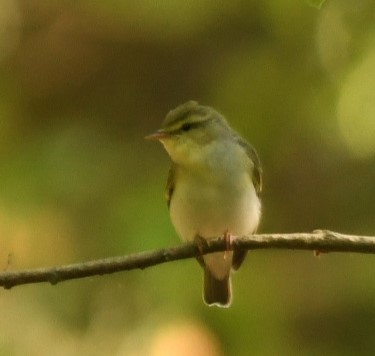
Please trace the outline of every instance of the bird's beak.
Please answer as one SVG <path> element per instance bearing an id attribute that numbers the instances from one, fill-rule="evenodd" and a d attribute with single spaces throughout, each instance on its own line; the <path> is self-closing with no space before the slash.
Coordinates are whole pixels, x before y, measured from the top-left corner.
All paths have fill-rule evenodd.
<path id="1" fill-rule="evenodd" d="M 152 134 L 146 136 L 145 139 L 148 140 L 161 140 L 170 137 L 170 134 L 168 133 L 164 130 L 163 129 L 159 129 L 159 130 Z"/>

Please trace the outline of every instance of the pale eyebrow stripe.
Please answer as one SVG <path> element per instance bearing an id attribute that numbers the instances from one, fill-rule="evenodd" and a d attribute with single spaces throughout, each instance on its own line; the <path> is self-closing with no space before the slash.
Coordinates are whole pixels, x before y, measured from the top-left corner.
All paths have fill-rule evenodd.
<path id="1" fill-rule="evenodd" d="M 203 120 L 197 120 L 189 123 L 189 125 L 193 128 L 194 128 L 205 125 L 209 122 L 213 120 L 215 118 L 207 116 L 208 117 Z M 176 127 L 169 131 L 171 133 L 178 133 L 182 131 L 183 124 L 179 126 L 175 125 Z"/>
<path id="2" fill-rule="evenodd" d="M 196 116 L 201 117 L 203 118 L 209 114 L 209 111 L 204 107 L 196 107 L 188 110 L 183 111 L 174 118 L 174 119 L 167 123 L 168 126 L 173 127 L 177 126 L 189 116 Z"/>
<path id="3" fill-rule="evenodd" d="M 176 124 L 177 122 L 185 120 L 188 116 L 192 115 L 191 116 L 195 115 L 196 116 L 202 117 L 202 118 L 207 115 L 207 109 L 202 107 L 199 107 L 192 110 L 188 111 L 184 113 L 180 117 L 176 118 Z"/>

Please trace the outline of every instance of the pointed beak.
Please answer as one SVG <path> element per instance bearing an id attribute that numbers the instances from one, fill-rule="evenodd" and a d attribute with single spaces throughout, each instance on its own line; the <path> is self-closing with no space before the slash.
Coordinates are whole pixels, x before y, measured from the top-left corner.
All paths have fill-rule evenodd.
<path id="1" fill-rule="evenodd" d="M 170 137 L 170 134 L 165 131 L 166 130 L 160 129 L 159 130 L 152 134 L 145 136 L 145 139 L 148 140 L 153 140 L 155 141 L 164 139 Z"/>

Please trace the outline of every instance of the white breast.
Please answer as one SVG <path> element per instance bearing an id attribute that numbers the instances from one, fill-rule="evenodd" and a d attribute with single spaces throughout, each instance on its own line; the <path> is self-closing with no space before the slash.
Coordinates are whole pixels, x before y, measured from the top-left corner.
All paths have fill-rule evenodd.
<path id="1" fill-rule="evenodd" d="M 258 225 L 260 217 L 260 202 L 255 192 L 253 185 L 248 182 L 245 177 L 240 178 L 243 180 L 242 188 L 227 185 L 216 186 L 200 180 L 195 177 L 187 177 L 179 181 L 175 188 L 170 207 L 170 212 L 172 221 L 178 233 L 184 240 L 191 241 L 197 234 L 205 238 L 214 238 L 222 236 L 225 231 L 229 231 L 232 235 L 239 236 L 253 233 L 256 229 Z"/>

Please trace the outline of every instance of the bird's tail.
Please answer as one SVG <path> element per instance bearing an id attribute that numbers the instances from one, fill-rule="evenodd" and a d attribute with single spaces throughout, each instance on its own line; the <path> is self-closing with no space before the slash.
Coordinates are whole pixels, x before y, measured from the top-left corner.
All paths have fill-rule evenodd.
<path id="1" fill-rule="evenodd" d="M 204 268 L 204 289 L 203 298 L 205 303 L 209 305 L 216 305 L 220 307 L 229 307 L 231 303 L 232 296 L 231 295 L 231 283 L 229 275 L 221 279 L 217 279 L 211 272 L 206 265 Z"/>

